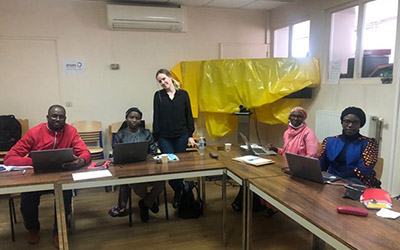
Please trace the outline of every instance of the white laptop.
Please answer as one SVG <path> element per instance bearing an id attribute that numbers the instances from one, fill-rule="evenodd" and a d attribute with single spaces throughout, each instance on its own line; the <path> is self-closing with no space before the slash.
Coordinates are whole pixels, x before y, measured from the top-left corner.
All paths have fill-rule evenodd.
<path id="1" fill-rule="evenodd" d="M 278 154 L 274 151 L 270 150 L 266 150 L 266 149 L 262 147 L 257 145 L 251 144 L 245 135 L 240 132 L 239 133 L 242 139 L 245 143 L 245 149 L 253 154 L 258 156 L 259 155 L 275 155 Z"/>

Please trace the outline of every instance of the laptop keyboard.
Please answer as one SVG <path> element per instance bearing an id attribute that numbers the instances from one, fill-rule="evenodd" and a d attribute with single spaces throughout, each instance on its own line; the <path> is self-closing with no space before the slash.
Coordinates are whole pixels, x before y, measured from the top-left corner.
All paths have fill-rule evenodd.
<path id="1" fill-rule="evenodd" d="M 259 147 L 256 148 L 254 147 L 252 148 L 255 153 L 262 155 L 276 155 L 276 152 L 269 150 L 264 150 L 263 148 Z"/>

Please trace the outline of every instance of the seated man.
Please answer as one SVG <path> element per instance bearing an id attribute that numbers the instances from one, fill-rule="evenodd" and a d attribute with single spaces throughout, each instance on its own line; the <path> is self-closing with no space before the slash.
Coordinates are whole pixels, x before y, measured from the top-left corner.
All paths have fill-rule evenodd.
<path id="1" fill-rule="evenodd" d="M 74 155 L 74 160 L 68 163 L 64 163 L 62 167 L 69 170 L 80 168 L 91 161 L 90 153 L 87 147 L 80 137 L 76 129 L 70 125 L 66 124 L 66 112 L 63 106 L 57 105 L 52 105 L 48 110 L 47 123 L 42 123 L 30 129 L 10 150 L 4 158 L 4 164 L 17 166 L 32 165 L 32 160 L 30 157 L 30 152 L 33 151 L 53 149 L 72 148 Z M 27 192 L 21 194 L 21 211 L 26 229 L 29 231 L 28 240 L 29 244 L 34 244 L 38 242 L 40 238 L 40 224 L 38 218 L 38 208 L 40 201 L 40 196 L 47 191 L 38 191 L 36 192 Z M 64 196 L 65 212 L 67 217 L 70 213 L 72 192 L 69 190 L 63 192 Z M 54 229 L 54 242 L 58 247 L 57 225 L 55 220 Z"/>
<path id="2" fill-rule="evenodd" d="M 362 184 L 368 187 L 374 187 L 379 188 L 381 183 L 380 181 L 376 179 L 376 174 L 373 168 L 374 168 L 378 158 L 378 142 L 373 138 L 369 138 L 364 136 L 359 133 L 359 129 L 364 126 L 366 119 L 366 115 L 360 108 L 354 107 L 347 107 L 342 113 L 340 118 L 343 130 L 342 134 L 337 136 L 325 138 L 321 146 L 321 150 L 319 156 L 321 169 L 342 178 L 358 184 Z"/>
<path id="3" fill-rule="evenodd" d="M 153 137 L 148 129 L 141 128 L 140 125 L 142 118 L 142 112 L 137 108 L 133 107 L 133 108 L 128 109 L 125 115 L 125 121 L 115 137 L 115 143 L 123 143 L 145 141 L 149 141 L 148 153 L 155 154 L 157 149 Z M 133 184 L 134 192 L 142 198 L 139 202 L 140 214 L 141 219 L 143 222 L 147 222 L 149 218 L 149 208 L 153 213 L 157 213 L 159 210 L 156 200 L 159 195 L 162 191 L 164 187 L 164 181 L 153 181 L 155 182 Z M 118 205 L 116 205 L 109 210 L 109 215 L 113 217 L 125 216 L 128 214 L 126 208 L 129 192 L 129 185 L 121 185 L 118 200 Z M 147 187 L 151 186 L 152 188 L 150 192 L 147 191 Z"/>

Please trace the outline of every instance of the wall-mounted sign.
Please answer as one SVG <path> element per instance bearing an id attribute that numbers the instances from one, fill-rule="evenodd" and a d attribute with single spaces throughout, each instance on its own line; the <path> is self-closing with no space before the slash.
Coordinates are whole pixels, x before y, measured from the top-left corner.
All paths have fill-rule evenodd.
<path id="1" fill-rule="evenodd" d="M 84 60 L 74 59 L 64 59 L 63 62 L 63 69 L 64 73 L 69 74 L 76 74 L 83 73 L 85 70 L 85 62 Z"/>

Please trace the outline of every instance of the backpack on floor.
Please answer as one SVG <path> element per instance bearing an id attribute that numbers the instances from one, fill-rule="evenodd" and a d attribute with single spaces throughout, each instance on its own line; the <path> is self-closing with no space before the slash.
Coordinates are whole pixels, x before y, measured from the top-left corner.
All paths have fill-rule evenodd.
<path id="1" fill-rule="evenodd" d="M 0 151 L 7 151 L 11 149 L 21 137 L 21 125 L 17 119 L 12 115 L 0 115 Z"/>
<path id="2" fill-rule="evenodd" d="M 189 181 L 184 183 L 184 187 L 182 191 L 181 197 L 179 202 L 178 213 L 179 216 L 184 219 L 196 218 L 200 217 L 203 213 L 203 202 L 201 199 L 199 189 L 197 183 L 196 183 L 192 181 Z M 196 189 L 196 199 L 192 189 Z"/>

